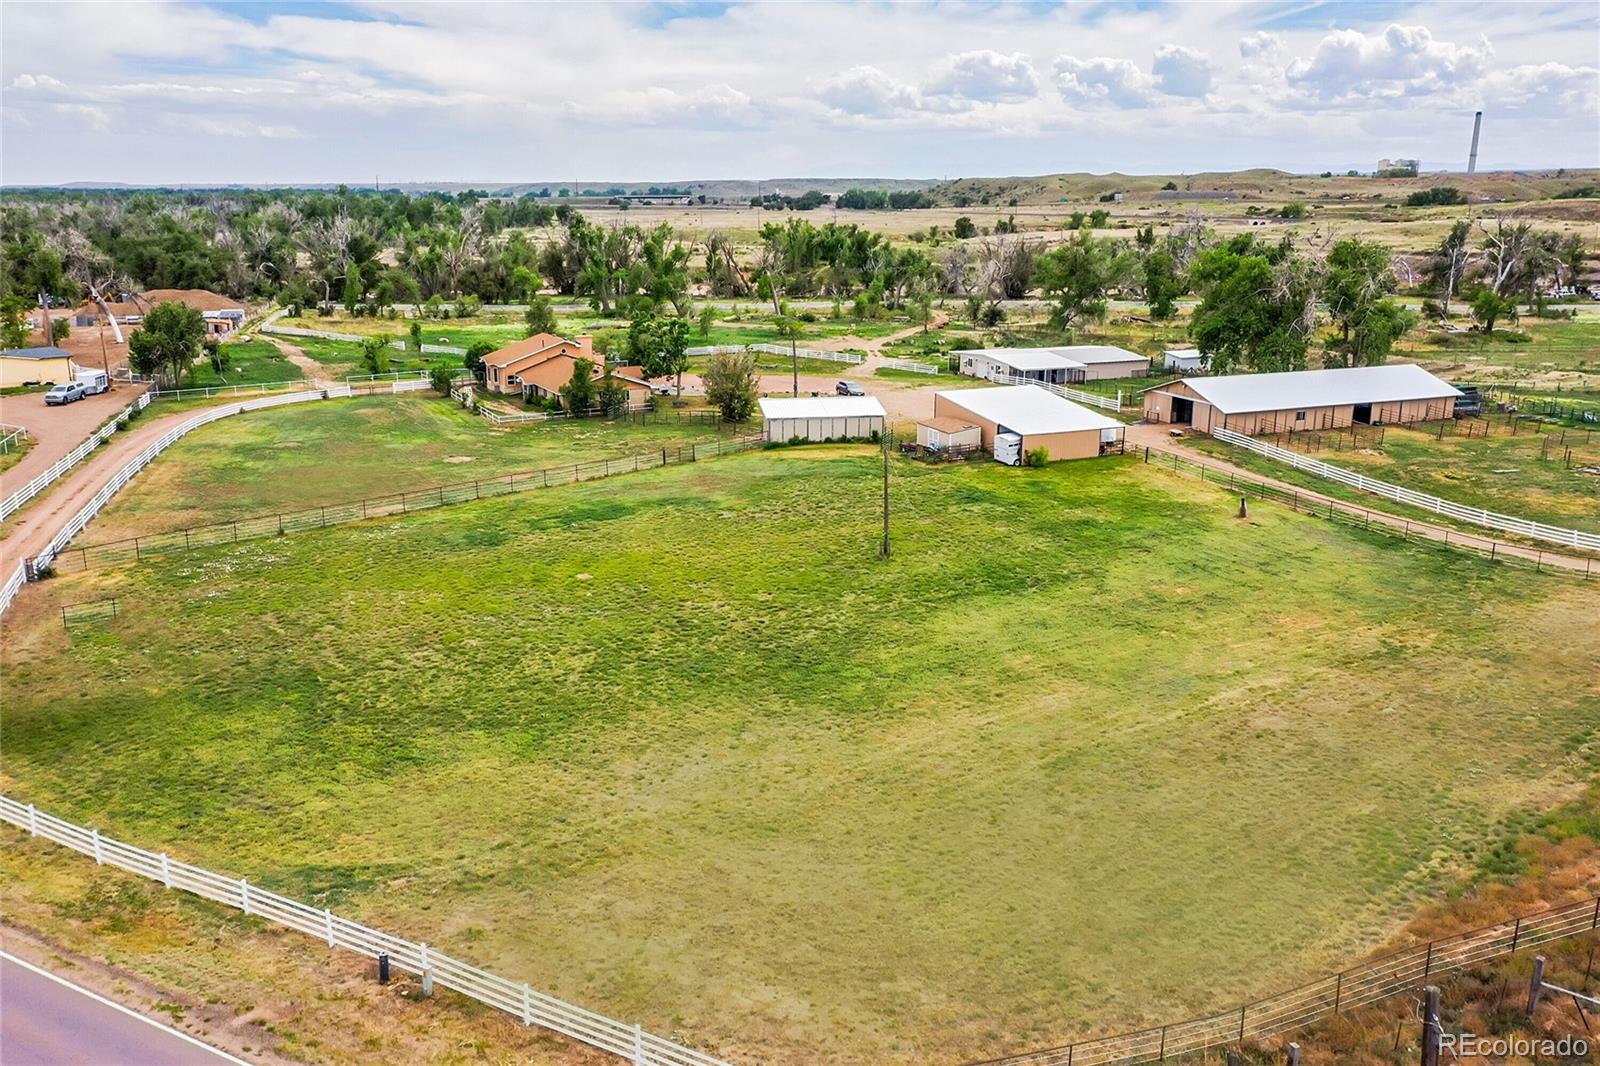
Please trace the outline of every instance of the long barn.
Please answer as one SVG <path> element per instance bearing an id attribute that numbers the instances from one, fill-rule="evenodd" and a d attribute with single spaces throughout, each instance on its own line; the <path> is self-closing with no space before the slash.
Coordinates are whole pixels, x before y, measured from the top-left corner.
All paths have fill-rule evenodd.
<path id="1" fill-rule="evenodd" d="M 1204 434 L 1221 427 L 1245 434 L 1337 429 L 1356 424 L 1397 424 L 1452 418 L 1460 391 L 1413 363 L 1381 366 L 1209 377 L 1190 377 L 1153 387 L 1144 393 L 1143 412 L 1146 422 L 1191 426 Z"/>

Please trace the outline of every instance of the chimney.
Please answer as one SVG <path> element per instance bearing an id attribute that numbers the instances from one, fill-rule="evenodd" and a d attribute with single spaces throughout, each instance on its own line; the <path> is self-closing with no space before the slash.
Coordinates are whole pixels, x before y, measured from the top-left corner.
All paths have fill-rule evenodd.
<path id="1" fill-rule="evenodd" d="M 1467 169 L 1467 174 L 1470 175 L 1475 173 L 1479 144 L 1479 138 L 1483 111 L 1475 112 L 1474 123 Z"/>
<path id="2" fill-rule="evenodd" d="M 593 336 L 589 334 L 578 334 L 573 339 L 577 346 L 581 357 L 589 359 L 596 364 L 597 369 L 603 366 L 604 357 L 596 354 L 593 347 Z"/>

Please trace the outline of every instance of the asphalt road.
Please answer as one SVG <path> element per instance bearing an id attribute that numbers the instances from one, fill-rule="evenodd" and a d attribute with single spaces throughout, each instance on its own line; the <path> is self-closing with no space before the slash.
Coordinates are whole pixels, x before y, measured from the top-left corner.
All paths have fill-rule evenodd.
<path id="1" fill-rule="evenodd" d="M 219 1066 L 242 1061 L 13 957 L 0 952 L 0 1062 L 7 1066 Z"/>

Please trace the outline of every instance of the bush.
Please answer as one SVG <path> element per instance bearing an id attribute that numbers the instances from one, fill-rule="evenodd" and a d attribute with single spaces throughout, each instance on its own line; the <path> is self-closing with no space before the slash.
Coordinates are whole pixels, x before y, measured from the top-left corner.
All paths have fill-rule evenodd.
<path id="1" fill-rule="evenodd" d="M 1025 454 L 1024 461 L 1026 466 L 1037 469 L 1044 468 L 1049 462 L 1048 449 L 1043 447 L 1028 450 Z"/>
<path id="2" fill-rule="evenodd" d="M 1433 187 L 1428 189 L 1411 193 L 1405 200 L 1405 206 L 1438 206 L 1461 205 L 1467 203 L 1467 198 L 1455 187 Z"/>
<path id="3" fill-rule="evenodd" d="M 454 382 L 454 372 L 451 368 L 443 367 L 437 367 L 430 371 L 429 379 L 433 388 L 443 396 L 449 396 Z"/>
<path id="4" fill-rule="evenodd" d="M 1300 202 L 1291 202 L 1284 205 L 1279 211 L 1280 218 L 1289 219 L 1297 219 L 1306 217 L 1308 211 L 1306 203 Z"/>

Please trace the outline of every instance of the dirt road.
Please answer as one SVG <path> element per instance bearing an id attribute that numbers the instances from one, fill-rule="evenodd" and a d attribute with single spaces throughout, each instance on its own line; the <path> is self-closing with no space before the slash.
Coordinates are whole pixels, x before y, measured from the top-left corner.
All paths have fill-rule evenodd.
<path id="1" fill-rule="evenodd" d="M 1492 543 L 1495 557 L 1511 556 L 1547 567 L 1554 567 L 1600 576 L 1600 560 L 1577 555 L 1563 554 L 1558 550 L 1529 547 L 1498 540 L 1488 535 L 1470 534 L 1414 519 L 1403 518 L 1378 509 L 1357 504 L 1256 473 L 1215 457 L 1201 454 L 1174 444 L 1169 436 L 1170 426 L 1137 422 L 1126 429 L 1126 443 L 1130 451 L 1148 449 L 1151 455 L 1175 456 L 1192 463 L 1203 463 L 1208 469 L 1256 483 L 1262 483 L 1295 495 L 1304 503 L 1332 504 L 1347 511 L 1361 511 L 1374 523 L 1404 531 L 1411 536 L 1444 544 L 1469 546 L 1488 553 Z M 1375 506 L 1380 499 L 1373 497 Z"/>
<path id="2" fill-rule="evenodd" d="M 337 383 L 329 376 L 327 369 L 323 364 L 306 355 L 303 349 L 277 337 L 263 333 L 259 335 L 267 340 L 280 350 L 288 360 L 300 370 L 305 378 L 322 388 L 329 387 Z"/>
<path id="3" fill-rule="evenodd" d="M 7 495 L 46 470 L 92 434 L 106 421 L 133 402 L 148 386 L 124 384 L 74 403 L 55 407 L 45 407 L 42 394 L 29 393 L 0 398 L 0 422 L 26 427 L 32 442 L 30 449 L 16 464 L 0 475 L 0 497 Z"/>

